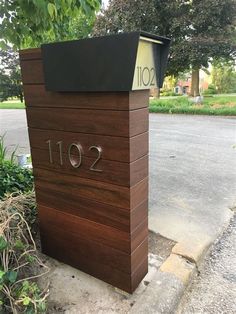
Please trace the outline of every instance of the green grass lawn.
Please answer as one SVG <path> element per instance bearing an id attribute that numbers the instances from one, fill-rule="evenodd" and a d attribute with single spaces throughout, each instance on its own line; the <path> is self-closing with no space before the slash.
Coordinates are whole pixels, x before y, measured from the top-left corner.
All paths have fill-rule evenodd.
<path id="1" fill-rule="evenodd" d="M 194 114 L 217 115 L 236 115 L 236 95 L 222 95 L 216 96 L 205 96 L 202 104 L 198 104 L 194 103 L 191 99 L 185 96 L 180 96 L 176 97 L 155 99 L 150 100 L 150 106 L 149 108 L 150 112 L 163 113 L 171 113 Z M 20 102 L 16 100 L 17 101 L 8 101 L 0 103 L 0 109 L 25 109 L 25 104 Z"/>
<path id="2" fill-rule="evenodd" d="M 185 96 L 179 96 L 174 98 L 168 99 L 156 99 L 150 100 L 150 106 L 149 108 L 150 112 L 167 113 L 197 114 L 214 115 L 236 115 L 236 95 L 229 96 L 227 95 L 222 95 L 218 96 L 214 96 L 210 97 L 205 95 L 203 102 L 199 104 L 193 103 L 192 100 Z"/>
<path id="3" fill-rule="evenodd" d="M 18 100 L 14 101 L 10 101 L 0 102 L 0 109 L 23 109 L 25 108 L 25 104 L 20 102 L 21 101 L 17 101 Z"/>

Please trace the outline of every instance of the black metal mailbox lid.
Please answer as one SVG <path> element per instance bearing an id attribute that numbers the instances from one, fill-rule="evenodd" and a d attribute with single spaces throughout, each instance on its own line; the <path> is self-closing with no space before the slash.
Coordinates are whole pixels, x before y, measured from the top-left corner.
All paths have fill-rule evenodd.
<path id="1" fill-rule="evenodd" d="M 47 44 L 41 46 L 42 50 L 43 66 L 46 91 L 68 92 L 127 91 L 132 90 L 135 67 L 139 41 L 141 37 L 156 43 L 155 56 L 155 63 L 158 87 L 162 87 L 169 49 L 170 40 L 166 38 L 154 35 L 144 32 L 134 32 L 130 33 L 125 33 L 92 38 Z"/>

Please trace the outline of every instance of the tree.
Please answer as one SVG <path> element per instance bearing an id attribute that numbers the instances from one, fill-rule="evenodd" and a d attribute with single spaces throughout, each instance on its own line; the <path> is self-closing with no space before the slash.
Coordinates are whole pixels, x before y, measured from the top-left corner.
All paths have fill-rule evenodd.
<path id="1" fill-rule="evenodd" d="M 220 58 L 233 58 L 234 48 L 232 44 L 232 35 L 235 31 L 234 18 L 236 10 L 235 0 L 178 0 L 173 1 L 149 0 L 145 1 L 139 0 L 121 0 L 119 1 L 111 0 L 110 5 L 99 15 L 95 24 L 94 35 L 103 35 L 109 33 L 127 32 L 137 30 L 142 30 L 168 37 L 172 39 L 167 75 L 175 75 L 186 70 L 192 70 L 192 95 L 199 96 L 199 69 L 202 67 L 207 67 L 210 60 Z"/>
<path id="2" fill-rule="evenodd" d="M 95 14 L 89 15 L 87 15 L 82 12 L 80 12 L 76 18 L 71 21 L 70 36 L 71 37 L 66 39 L 80 39 L 89 37 L 91 35 L 94 24 L 96 19 L 96 15 Z"/>
<path id="3" fill-rule="evenodd" d="M 236 77 L 235 64 L 232 62 L 223 62 L 217 61 L 219 62 L 214 62 L 211 74 L 212 82 L 212 83 L 215 87 L 218 93 L 235 93 L 236 91 Z"/>
<path id="4" fill-rule="evenodd" d="M 39 46 L 41 43 L 46 42 L 72 39 L 74 27 L 75 20 L 82 15 L 89 16 L 94 16 L 96 10 L 99 10 L 101 0 L 20 0 L 0 0 L 0 43 L 3 49 L 8 43 L 12 44 L 14 49 Z"/>
<path id="5" fill-rule="evenodd" d="M 192 71 L 192 75 L 191 96 L 199 96 L 199 69 L 203 67 L 208 67 L 208 63 L 219 59 L 232 60 L 235 54 L 235 49 L 233 39 L 233 35 L 235 35 L 235 25 L 236 3 L 234 0 L 192 0 L 190 7 L 189 15 L 191 23 L 189 29 L 188 38 L 186 39 L 184 44 Z"/>
<path id="6" fill-rule="evenodd" d="M 0 101 L 6 100 L 9 97 L 16 97 L 20 98 L 21 101 L 23 101 L 23 95 L 21 81 L 20 69 L 19 62 L 18 53 L 15 52 L 12 48 L 8 46 L 6 50 L 1 50 L 0 53 L 1 64 L 0 83 Z"/>
<path id="7" fill-rule="evenodd" d="M 107 9 L 103 10 L 97 17 L 93 33 L 95 36 L 123 32 L 137 31 L 141 30 L 168 37 L 172 39 L 169 59 L 169 63 L 167 71 L 167 75 L 176 75 L 179 71 L 183 72 L 186 68 L 186 62 L 187 62 L 182 45 L 183 39 L 186 36 L 188 23 L 187 19 L 182 19 L 188 13 L 188 5 L 184 3 L 180 6 L 179 1 L 168 0 L 164 1 L 160 0 L 148 0 L 144 1 L 140 0 L 121 0 L 119 1 L 111 0 Z"/>

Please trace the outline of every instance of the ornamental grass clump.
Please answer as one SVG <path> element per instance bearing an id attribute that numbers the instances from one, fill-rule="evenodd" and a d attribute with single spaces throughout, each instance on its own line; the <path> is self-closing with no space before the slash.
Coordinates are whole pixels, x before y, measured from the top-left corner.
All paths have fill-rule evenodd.
<path id="1" fill-rule="evenodd" d="M 8 149 L 5 145 L 4 140 L 5 134 L 0 137 L 0 200 L 4 198 L 6 194 L 20 191 L 23 192 L 27 192 L 33 189 L 33 176 L 32 171 L 33 170 L 21 167 L 15 163 L 15 161 L 17 146 L 14 150 L 10 155 Z"/>
<path id="2" fill-rule="evenodd" d="M 44 290 L 40 289 L 37 283 L 37 279 L 45 275 L 50 270 L 42 261 L 37 252 L 35 241 L 32 235 L 31 229 L 36 219 L 35 213 L 32 209 L 32 204 L 35 204 L 33 192 L 25 194 L 8 195 L 8 197 L 0 202 L 0 313 L 25 313 L 29 314 L 38 313 L 46 313 L 46 300 L 49 293 L 47 285 Z"/>

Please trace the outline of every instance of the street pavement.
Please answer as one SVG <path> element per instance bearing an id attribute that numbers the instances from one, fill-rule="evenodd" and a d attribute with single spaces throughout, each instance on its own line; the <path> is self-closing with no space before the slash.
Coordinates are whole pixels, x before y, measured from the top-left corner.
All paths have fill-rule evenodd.
<path id="1" fill-rule="evenodd" d="M 229 220 L 232 215 L 230 208 L 235 204 L 236 196 L 236 117 L 223 117 L 188 115 L 162 115 L 150 114 L 150 182 L 149 225 L 150 229 L 166 237 L 179 242 L 191 241 L 209 244 L 214 241 L 222 228 Z"/>
<path id="2" fill-rule="evenodd" d="M 21 109 L 16 110 L 12 109 L 0 109 L 0 135 L 3 135 L 5 132 L 5 143 L 8 147 L 9 151 L 13 151 L 17 144 L 18 146 L 17 152 L 20 154 L 21 153 L 26 153 L 26 154 L 30 153 L 29 141 L 27 129 L 26 114 L 25 110 Z"/>
<path id="3" fill-rule="evenodd" d="M 194 313 L 201 314 L 220 314 L 224 313 L 231 314 L 236 314 L 236 252 L 235 248 L 236 244 L 236 214 L 227 229 L 220 238 L 216 241 L 204 263 L 199 269 L 200 275 L 194 279 L 194 280 L 183 298 L 178 310 L 178 314 L 190 314 Z"/>
<path id="4" fill-rule="evenodd" d="M 229 220 L 232 215 L 230 208 L 234 206 L 236 199 L 236 117 L 224 117 L 184 115 L 150 114 L 150 175 L 149 228 L 153 231 L 178 242 L 189 240 L 210 242 L 214 241 L 221 229 Z M 0 110 L 0 134 L 6 133 L 6 144 L 12 147 L 19 144 L 18 153 L 29 153 L 30 151 L 27 131 L 25 110 L 5 110 Z"/>

